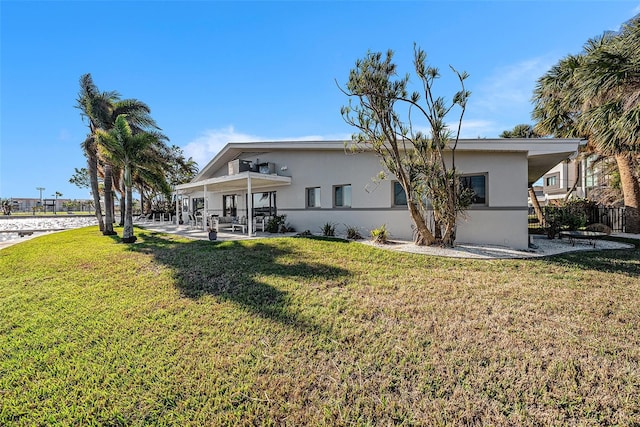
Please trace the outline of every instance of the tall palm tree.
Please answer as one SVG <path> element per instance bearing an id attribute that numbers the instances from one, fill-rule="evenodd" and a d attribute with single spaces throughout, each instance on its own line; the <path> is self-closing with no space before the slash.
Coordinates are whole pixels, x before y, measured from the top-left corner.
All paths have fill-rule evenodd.
<path id="1" fill-rule="evenodd" d="M 159 141 L 168 141 L 167 137 L 160 133 L 160 129 L 150 115 L 150 108 L 144 103 L 135 99 L 129 99 L 121 100 L 119 92 L 99 92 L 90 74 L 85 74 L 80 79 L 80 90 L 77 101 L 77 106 L 81 111 L 81 115 L 88 120 L 90 132 L 83 146 L 89 160 L 89 172 L 93 190 L 95 184 L 94 199 L 99 207 L 99 197 L 96 201 L 98 177 L 97 169 L 101 165 L 103 169 L 105 202 L 105 214 L 104 225 L 101 229 L 105 235 L 116 234 L 113 230 L 113 188 L 114 184 L 112 166 L 110 162 L 100 158 L 95 140 L 95 136 L 98 130 L 108 131 L 112 129 L 118 116 L 124 115 L 133 133 L 147 132 Z M 100 213 L 99 222 L 102 220 Z"/>
<path id="2" fill-rule="evenodd" d="M 114 126 L 108 131 L 100 129 L 96 133 L 100 153 L 110 164 L 120 166 L 123 171 L 123 179 L 126 195 L 123 239 L 124 243 L 133 243 L 136 239 L 133 229 L 132 199 L 133 179 L 133 170 L 144 165 L 148 148 L 158 141 L 153 134 L 145 132 L 134 133 L 125 114 L 120 114 L 116 119 Z"/>
<path id="3" fill-rule="evenodd" d="M 83 74 L 80 79 L 80 90 L 78 94 L 76 107 L 80 109 L 82 118 L 88 121 L 89 132 L 81 145 L 87 161 L 91 192 L 94 200 L 96 217 L 101 231 L 105 231 L 105 225 L 103 219 L 100 199 L 100 195 L 98 175 L 99 161 L 97 147 L 95 139 L 96 130 L 105 126 L 103 118 L 107 116 L 113 102 L 119 98 L 117 92 L 100 92 L 94 82 L 90 74 Z"/>
<path id="4" fill-rule="evenodd" d="M 595 153 L 614 157 L 618 166 L 624 198 L 627 232 L 640 233 L 640 181 L 638 175 L 637 152 L 640 147 L 640 15 L 625 24 L 619 33 L 607 33 L 586 43 L 582 54 L 566 56 L 538 81 L 534 94 L 534 108 L 533 117 L 538 120 L 535 130 L 560 137 L 585 137 L 589 139 L 588 147 Z"/>

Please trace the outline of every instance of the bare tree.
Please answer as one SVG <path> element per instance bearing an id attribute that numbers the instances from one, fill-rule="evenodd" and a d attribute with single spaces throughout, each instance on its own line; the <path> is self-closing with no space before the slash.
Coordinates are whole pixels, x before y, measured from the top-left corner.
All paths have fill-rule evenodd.
<path id="1" fill-rule="evenodd" d="M 352 136 L 352 149 L 371 150 L 377 154 L 388 171 L 395 176 L 407 195 L 407 207 L 416 230 L 415 243 L 419 245 L 431 245 L 437 243 L 447 246 L 453 246 L 455 241 L 457 217 L 470 205 L 472 192 L 462 187 L 460 178 L 455 165 L 455 153 L 467 100 L 470 93 L 465 89 L 464 82 L 468 75 L 451 68 L 460 82 L 461 88 L 449 104 L 443 97 L 435 97 L 433 93 L 434 81 L 440 77 L 438 69 L 427 65 L 425 52 L 414 45 L 414 67 L 422 87 L 421 91 L 407 92 L 410 75 L 398 78 L 395 65 L 392 61 L 393 53 L 390 49 L 383 60 L 382 53 L 368 52 L 365 58 L 357 60 L 355 68 L 351 70 L 346 88 L 340 88 L 349 98 L 349 104 L 340 110 L 344 120 L 359 131 Z M 444 119 L 457 106 L 459 113 L 455 132 L 451 131 Z M 425 215 L 433 211 L 434 223 L 433 229 L 429 228 Z M 417 119 L 411 116 L 417 111 Z M 419 128 L 428 129 L 426 133 Z"/>

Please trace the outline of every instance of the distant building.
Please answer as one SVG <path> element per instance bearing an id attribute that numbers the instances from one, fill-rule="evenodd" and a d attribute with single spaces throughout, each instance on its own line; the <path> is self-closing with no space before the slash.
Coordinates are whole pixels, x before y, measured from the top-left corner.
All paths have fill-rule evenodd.
<path id="1" fill-rule="evenodd" d="M 89 212 L 93 212 L 94 211 L 92 199 L 78 199 L 58 198 L 57 200 L 54 198 L 43 198 L 42 201 L 38 198 L 28 198 L 14 197 L 9 199 L 12 206 L 12 212 L 33 212 L 34 210 L 50 212 L 58 212 L 67 211 L 68 206 L 72 211 Z"/>

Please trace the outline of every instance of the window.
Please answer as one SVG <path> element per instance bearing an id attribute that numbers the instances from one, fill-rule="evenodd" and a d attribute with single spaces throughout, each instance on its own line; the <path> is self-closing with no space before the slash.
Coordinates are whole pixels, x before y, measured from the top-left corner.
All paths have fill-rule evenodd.
<path id="1" fill-rule="evenodd" d="M 399 182 L 395 181 L 393 183 L 393 205 L 396 206 L 406 206 L 407 204 L 407 199 L 406 194 L 402 186 Z"/>
<path id="2" fill-rule="evenodd" d="M 351 185 L 344 185 L 340 186 L 334 186 L 334 207 L 351 207 Z"/>
<path id="3" fill-rule="evenodd" d="M 487 205 L 486 190 L 486 174 L 481 174 L 479 175 L 469 175 L 461 177 L 461 181 L 463 188 L 470 189 L 473 191 L 473 194 L 471 203 L 477 205 Z"/>
<path id="4" fill-rule="evenodd" d="M 546 182 L 545 185 L 549 187 L 553 187 L 557 186 L 557 177 L 555 174 L 554 176 L 550 176 L 546 178 Z"/>
<path id="5" fill-rule="evenodd" d="M 192 212 L 197 213 L 195 212 L 200 212 L 204 210 L 204 198 L 193 198 L 192 201 Z"/>
<path id="6" fill-rule="evenodd" d="M 237 217 L 237 205 L 238 195 L 223 195 L 223 216 L 228 217 Z"/>
<path id="7" fill-rule="evenodd" d="M 276 191 L 272 192 L 267 192 L 253 193 L 253 216 L 275 216 L 277 211 L 276 208 Z"/>
<path id="8" fill-rule="evenodd" d="M 320 194 L 320 187 L 306 188 L 306 208 L 320 208 L 321 206 L 320 201 L 321 203 Z"/>

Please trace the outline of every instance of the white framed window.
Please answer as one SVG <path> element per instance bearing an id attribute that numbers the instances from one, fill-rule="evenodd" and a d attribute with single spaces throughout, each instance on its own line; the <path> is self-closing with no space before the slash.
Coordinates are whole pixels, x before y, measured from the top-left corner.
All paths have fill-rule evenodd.
<path id="1" fill-rule="evenodd" d="M 334 207 L 345 208 L 351 207 L 351 184 L 335 186 L 333 187 L 334 203 Z"/>
<path id="2" fill-rule="evenodd" d="M 306 189 L 306 208 L 321 208 L 321 196 L 320 187 L 310 187 Z"/>

